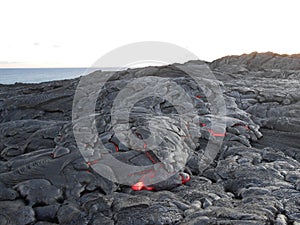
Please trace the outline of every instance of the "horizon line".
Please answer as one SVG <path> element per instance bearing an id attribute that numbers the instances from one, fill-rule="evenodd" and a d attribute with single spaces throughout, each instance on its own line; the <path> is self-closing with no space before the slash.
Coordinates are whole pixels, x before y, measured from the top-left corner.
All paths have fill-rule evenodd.
<path id="1" fill-rule="evenodd" d="M 94 69 L 98 69 L 111 68 L 109 69 L 116 68 L 120 68 L 125 69 L 130 68 L 132 67 L 102 67 L 82 66 L 78 66 L 64 65 L 61 63 L 57 63 L 56 65 L 51 63 L 42 63 L 26 62 L 0 61 L 0 69 L 74 69 L 79 68 L 77 69 L 83 68 L 87 69 L 89 68 Z M 286 54 L 288 53 L 278 53 L 271 51 L 257 52 L 259 51 L 252 51 L 254 52 L 239 54 L 228 54 L 222 57 L 219 57 L 213 60 L 209 61 L 201 59 L 196 59 L 202 61 L 203 61 L 207 63 L 212 63 L 215 61 L 228 57 L 237 57 L 246 55 L 259 54 L 271 54 L 276 56 L 287 57 L 291 57 L 300 58 L 300 53 Z M 13 65 L 18 65 L 18 64 L 22 66 L 15 66 Z M 188 61 L 195 61 L 192 59 Z M 177 62 L 172 62 L 174 63 L 169 63 L 172 64 Z"/>

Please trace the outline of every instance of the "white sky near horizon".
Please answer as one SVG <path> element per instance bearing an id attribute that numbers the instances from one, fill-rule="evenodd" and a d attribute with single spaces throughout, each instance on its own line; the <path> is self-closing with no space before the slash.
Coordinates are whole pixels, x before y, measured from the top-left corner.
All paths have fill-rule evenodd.
<path id="1" fill-rule="evenodd" d="M 107 1 L 95 0 L 76 1 L 62 0 L 0 0 L 0 68 L 21 67 L 89 67 L 100 57 L 106 53 L 118 47 L 135 42 L 144 41 L 162 41 L 178 45 L 187 49 L 195 54 L 201 59 L 209 61 L 228 55 L 236 55 L 255 51 L 262 52 L 270 51 L 288 54 L 300 53 L 300 33 L 299 29 L 300 15 L 300 0 L 211 0 L 207 1 L 197 0 L 154 0 L 150 1 L 134 0 L 111 0 Z"/>

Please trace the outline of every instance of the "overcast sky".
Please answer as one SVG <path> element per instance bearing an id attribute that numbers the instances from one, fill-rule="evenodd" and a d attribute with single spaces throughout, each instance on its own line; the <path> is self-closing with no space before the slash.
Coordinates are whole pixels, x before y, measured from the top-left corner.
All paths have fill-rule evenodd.
<path id="1" fill-rule="evenodd" d="M 153 0 L 149 1 L 141 0 L 110 0 L 106 1 L 96 0 L 73 1 L 63 0 L 0 0 L 0 67 L 87 67 L 91 65 L 101 56 L 117 47 L 139 41 L 158 41 L 169 42 L 185 48 L 197 55 L 201 59 L 209 61 L 227 55 L 249 53 L 255 51 L 263 52 L 268 51 L 291 54 L 300 52 L 300 0 L 205 0 Z"/>

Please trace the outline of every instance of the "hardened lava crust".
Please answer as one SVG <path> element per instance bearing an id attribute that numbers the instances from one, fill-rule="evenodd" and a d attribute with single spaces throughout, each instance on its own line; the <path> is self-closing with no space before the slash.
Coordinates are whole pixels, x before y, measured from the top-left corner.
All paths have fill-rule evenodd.
<path id="1" fill-rule="evenodd" d="M 28 84 L 0 85 L 0 225 L 169 225 L 173 224 L 184 225 L 226 224 L 237 225 L 295 225 L 300 224 L 300 56 L 257 52 L 238 56 L 228 56 L 207 64 L 216 78 L 208 81 L 220 87 L 223 95 L 217 96 L 224 100 L 226 107 L 226 114 L 221 118 L 213 114 L 206 96 L 216 94 L 212 91 L 207 93 L 200 89 L 185 72 L 174 65 L 133 69 L 116 72 L 102 88 L 95 105 L 88 101 L 80 102 L 80 107 L 95 107 L 95 119 L 97 130 L 94 137 L 83 143 L 87 151 L 94 153 L 100 142 L 115 159 L 132 166 L 158 165 L 164 168 L 165 174 L 152 172 L 134 175 L 140 179 L 131 185 L 129 176 L 127 184 L 115 182 L 98 173 L 92 168 L 101 159 L 85 160 L 74 137 L 74 127 L 79 126 L 80 118 L 72 118 L 73 98 L 80 79 L 54 81 L 37 84 Z M 126 121 L 120 120 L 112 121 L 111 116 L 114 100 L 119 93 L 132 79 L 147 76 L 154 80 L 159 77 L 158 90 L 165 90 L 165 95 L 175 99 L 178 93 L 170 88 L 170 79 L 180 85 L 190 97 L 193 107 L 197 109 L 198 137 L 190 138 L 191 127 L 189 123 L 183 123 L 177 115 L 179 110 L 163 97 L 154 97 L 148 96 L 134 104 L 129 115 L 129 126 L 132 131 L 123 136 L 126 143 L 117 137 L 114 127 L 124 128 Z M 160 140 L 160 145 L 153 149 L 145 143 L 141 145 L 131 141 L 131 135 L 142 141 L 152 136 L 154 140 Z M 217 142 L 221 138 L 222 142 L 215 157 L 210 158 L 206 151 L 208 144 Z M 146 90 L 145 83 L 131 86 L 137 95 Z M 191 61 L 181 65 L 182 68 L 190 68 L 205 63 L 200 61 Z M 225 121 L 223 129 L 215 130 L 211 125 L 216 121 Z M 163 176 L 173 174 L 157 183 L 150 182 L 157 176 Z M 91 84 L 94 76 L 100 76 L 103 72 L 97 71 L 89 75 Z M 189 104 L 182 102 L 181 107 L 188 110 Z M 83 136 L 87 127 L 80 127 Z M 116 176 L 126 176 L 120 171 Z M 149 131 L 149 124 L 156 128 Z M 117 110 L 116 115 L 123 114 Z"/>

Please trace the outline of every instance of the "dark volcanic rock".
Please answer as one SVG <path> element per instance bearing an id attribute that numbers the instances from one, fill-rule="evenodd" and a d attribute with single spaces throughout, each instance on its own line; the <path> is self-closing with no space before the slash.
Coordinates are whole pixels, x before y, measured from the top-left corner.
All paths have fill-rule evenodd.
<path id="1" fill-rule="evenodd" d="M 95 72 L 89 76 L 89 82 L 82 87 L 78 86 L 79 79 L 33 84 L 0 85 L 0 225 L 29 225 L 74 224 L 78 225 L 183 224 L 239 224 L 243 225 L 274 224 L 280 225 L 300 223 L 300 66 L 300 57 L 265 53 L 253 53 L 248 55 L 224 57 L 209 64 L 217 80 L 198 70 L 204 63 L 197 61 L 160 67 L 149 67 L 116 72 L 103 87 L 97 97 L 96 106 L 84 98 L 73 100 L 76 87 L 81 88 L 85 96 L 96 95 L 91 88 L 99 76 L 105 76 L 105 72 Z M 98 149 L 106 146 L 110 155 L 124 163 L 134 166 L 159 165 L 163 172 L 156 174 L 155 168 L 148 173 L 133 173 L 121 184 L 111 181 L 96 172 L 95 167 L 102 156 Z M 132 99 L 145 96 L 131 106 L 128 115 L 131 132 L 124 132 L 121 140 L 115 129 L 127 130 L 125 118 L 127 103 L 117 102 L 123 107 L 115 109 L 116 117 L 112 118 L 111 109 L 118 100 L 118 93 L 125 89 Z M 81 125 L 84 118 L 72 114 L 73 103 L 84 109 L 95 107 L 93 116 L 96 127 L 91 136 L 85 136 L 92 124 Z M 221 87 L 221 99 L 215 89 L 200 89 L 186 72 L 191 70 L 196 70 L 199 77 L 203 76 L 210 87 Z M 216 114 L 209 100 L 209 95 L 217 99 L 216 104 L 220 104 L 223 98 L 226 105 L 226 114 L 221 116 Z M 197 109 L 192 119 L 200 125 L 196 127 L 185 116 L 182 122 L 179 112 L 189 116 L 193 108 Z M 182 94 L 172 88 L 173 83 L 179 84 L 192 101 L 187 101 Z M 115 168 L 115 178 L 121 178 L 127 173 L 121 168 Z M 205 151 L 209 144 L 218 147 L 218 154 Z M 74 130 L 86 138 L 76 142 Z M 154 89 L 157 96 L 146 95 Z M 84 153 L 91 157 L 87 162 L 83 157 Z M 142 82 L 135 82 L 141 77 L 148 77 Z M 165 178 L 155 184 L 155 177 Z M 158 139 L 160 145 L 150 148 Z M 83 146 L 85 153 L 79 152 L 79 146 Z M 152 136 L 152 142 L 143 142 Z"/>
<path id="2" fill-rule="evenodd" d="M 37 220 L 46 221 L 54 221 L 56 220 L 57 212 L 60 207 L 59 203 L 54 205 L 50 205 L 38 207 L 35 208 L 35 213 Z"/>
<path id="3" fill-rule="evenodd" d="M 30 206 L 26 206 L 23 201 L 19 200 L 15 200 L 17 201 L 0 201 L 0 224 L 3 225 L 24 225 L 30 224 L 35 221 L 35 215 L 34 211 Z"/>
<path id="4" fill-rule="evenodd" d="M 15 186 L 15 187 L 19 192 L 22 197 L 26 199 L 31 206 L 37 204 L 48 205 L 57 201 L 62 200 L 62 191 L 54 186 L 48 181 L 43 179 L 31 179 L 33 180 L 28 180 L 20 183 Z"/>

